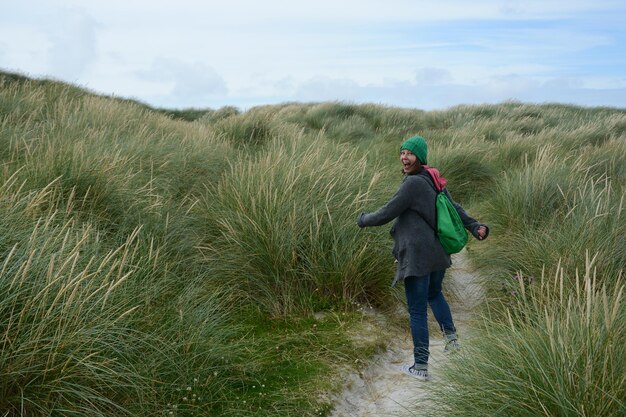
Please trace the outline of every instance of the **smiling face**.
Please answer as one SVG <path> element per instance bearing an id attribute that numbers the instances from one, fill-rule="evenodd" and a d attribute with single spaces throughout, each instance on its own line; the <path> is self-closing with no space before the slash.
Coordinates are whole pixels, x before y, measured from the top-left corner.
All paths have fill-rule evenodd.
<path id="1" fill-rule="evenodd" d="M 416 155 L 415 155 L 410 151 L 405 149 L 400 152 L 400 161 L 403 166 L 403 172 L 406 174 L 413 174 L 419 171 L 421 164 Z"/>

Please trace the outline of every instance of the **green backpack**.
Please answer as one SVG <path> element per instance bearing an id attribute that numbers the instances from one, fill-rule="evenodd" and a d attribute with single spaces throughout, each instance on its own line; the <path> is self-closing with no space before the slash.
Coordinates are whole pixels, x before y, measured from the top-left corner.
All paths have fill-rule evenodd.
<path id="1" fill-rule="evenodd" d="M 446 253 L 450 254 L 459 253 L 468 242 L 468 234 L 456 209 L 450 200 L 444 192 L 440 191 L 437 195 L 436 200 L 437 236 Z"/>
<path id="2" fill-rule="evenodd" d="M 436 218 L 437 228 L 435 231 L 438 238 L 446 253 L 450 254 L 459 253 L 468 242 L 468 234 L 460 217 L 456 209 L 443 190 L 445 182 L 442 184 L 439 179 L 439 174 L 436 169 L 429 167 L 425 167 L 426 172 L 432 180 L 434 188 L 437 193 L 436 202 Z"/>

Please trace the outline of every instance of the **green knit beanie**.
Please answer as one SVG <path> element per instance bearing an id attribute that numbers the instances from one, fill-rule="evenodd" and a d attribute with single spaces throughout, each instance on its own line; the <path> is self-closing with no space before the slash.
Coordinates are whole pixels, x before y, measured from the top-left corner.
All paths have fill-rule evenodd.
<path id="1" fill-rule="evenodd" d="M 420 136 L 413 136 L 401 144 L 400 150 L 408 150 L 412 152 L 419 160 L 423 165 L 427 165 L 427 155 L 428 151 L 427 144 L 424 138 Z"/>

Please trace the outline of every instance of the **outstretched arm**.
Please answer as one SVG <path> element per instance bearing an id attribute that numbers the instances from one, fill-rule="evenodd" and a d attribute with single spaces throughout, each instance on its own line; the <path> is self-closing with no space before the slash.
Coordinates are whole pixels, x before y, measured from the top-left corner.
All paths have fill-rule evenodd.
<path id="1" fill-rule="evenodd" d="M 382 207 L 378 210 L 372 213 L 361 213 L 357 221 L 359 227 L 377 226 L 385 224 L 397 217 L 409 207 L 411 202 L 411 193 L 409 181 L 404 181 L 393 197 Z"/>

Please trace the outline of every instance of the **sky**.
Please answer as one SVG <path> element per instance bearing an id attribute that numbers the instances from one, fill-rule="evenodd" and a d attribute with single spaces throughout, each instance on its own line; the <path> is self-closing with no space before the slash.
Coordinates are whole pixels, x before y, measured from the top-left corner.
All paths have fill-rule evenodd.
<path id="1" fill-rule="evenodd" d="M 101 94 L 137 100 L 158 108 L 218 108 L 231 105 L 244 110 L 259 105 L 293 102 L 340 101 L 350 103 L 369 103 L 427 110 L 443 109 L 462 104 L 498 103 L 510 100 L 537 103 L 554 102 L 587 106 L 626 107 L 626 1 L 602 0 L 387 0 L 383 1 L 365 0 L 204 0 L 0 0 L 0 70 L 67 82 Z"/>

